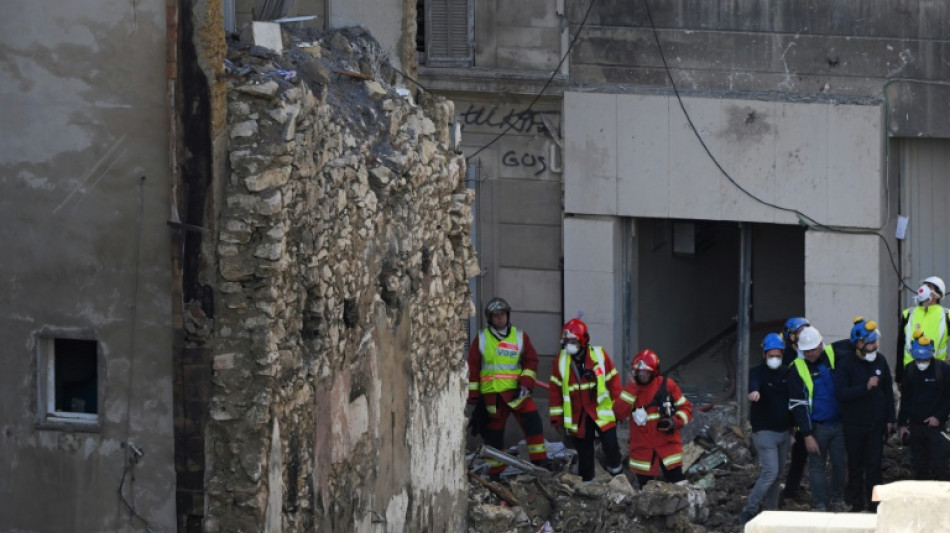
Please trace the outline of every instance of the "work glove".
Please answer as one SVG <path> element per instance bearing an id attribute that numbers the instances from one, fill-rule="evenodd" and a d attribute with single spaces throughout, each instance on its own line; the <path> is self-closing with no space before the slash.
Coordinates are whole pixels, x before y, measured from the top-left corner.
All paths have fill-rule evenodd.
<path id="1" fill-rule="evenodd" d="M 675 428 L 675 421 L 671 418 L 663 418 L 659 420 L 657 426 L 658 430 L 667 433 L 672 433 Z"/>

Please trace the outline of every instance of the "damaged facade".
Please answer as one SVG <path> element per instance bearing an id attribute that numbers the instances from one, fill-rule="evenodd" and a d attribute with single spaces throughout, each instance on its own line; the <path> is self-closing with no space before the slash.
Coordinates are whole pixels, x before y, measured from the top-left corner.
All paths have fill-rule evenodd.
<path id="1" fill-rule="evenodd" d="M 906 299 L 898 286 L 931 274 L 950 276 L 941 205 L 947 149 L 944 44 L 950 35 L 944 3 L 843 0 L 800 7 L 801 2 L 748 0 L 726 4 L 561 0 L 529 2 L 300 1 L 298 14 L 314 14 L 311 31 L 362 24 L 370 30 L 286 35 L 284 56 L 227 42 L 223 28 L 247 22 L 251 2 L 174 1 L 101 4 L 87 0 L 58 7 L 54 17 L 40 4 L 21 5 L 1 20 L 0 97 L 6 111 L 0 153 L 2 196 L 5 292 L 0 327 L 8 347 L 2 384 L 0 528 L 23 531 L 98 531 L 459 530 L 465 527 L 462 358 L 472 312 L 495 294 L 506 298 L 541 353 L 545 381 L 562 321 L 582 311 L 594 338 L 624 366 L 639 347 L 654 347 L 668 366 L 726 330 L 741 355 L 778 319 L 805 313 L 830 338 L 844 337 L 852 315 L 873 316 L 890 332 Z M 736 373 L 730 368 L 692 380 L 693 390 L 720 392 Z M 893 239 L 897 214 L 910 215 L 908 240 Z M 451 123 L 463 125 L 462 157 L 455 153 Z M 800 211 L 802 216 L 751 200 L 736 185 L 772 204 Z M 884 335 L 884 351 L 893 354 L 896 335 Z"/>
<path id="2" fill-rule="evenodd" d="M 17 120 L 4 122 L 4 212 L 15 222 L 2 235 L 13 260 L 4 264 L 9 296 L 3 307 L 2 328 L 11 346 L 4 401 L 1 529 L 22 531 L 427 531 L 462 530 L 466 492 L 463 453 L 463 353 L 471 310 L 468 281 L 478 270 L 470 239 L 472 192 L 465 187 L 465 161 L 452 147 L 452 102 L 399 89 L 385 52 L 365 30 L 309 33 L 305 43 L 285 32 L 286 54 L 225 40 L 220 3 L 168 3 L 117 5 L 104 23 L 90 23 L 87 13 L 103 13 L 102 5 L 70 5 L 67 15 L 51 19 L 34 6 L 4 20 L 6 55 L 2 95 Z"/>

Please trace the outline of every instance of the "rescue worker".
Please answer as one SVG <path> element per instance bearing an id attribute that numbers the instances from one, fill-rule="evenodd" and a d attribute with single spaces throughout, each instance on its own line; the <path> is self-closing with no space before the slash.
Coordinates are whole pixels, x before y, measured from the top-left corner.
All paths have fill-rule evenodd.
<path id="1" fill-rule="evenodd" d="M 875 322 L 856 317 L 847 344 L 850 349 L 846 352 L 836 352 L 837 366 L 834 373 L 835 390 L 841 409 L 847 459 L 847 482 L 845 490 L 845 500 L 855 513 L 863 510 L 876 511 L 877 505 L 871 499 L 873 487 L 882 483 L 882 465 L 884 442 L 893 429 L 896 421 L 892 378 L 890 368 L 884 357 L 878 357 L 877 351 L 880 339 L 880 332 Z"/>
<path id="2" fill-rule="evenodd" d="M 550 379 L 549 399 L 550 424 L 557 429 L 563 427 L 571 438 L 578 453 L 580 475 L 584 481 L 593 480 L 595 472 L 595 434 L 599 434 L 607 462 L 606 468 L 609 474 L 616 476 L 622 472 L 621 456 L 616 431 L 616 421 L 613 410 L 614 402 L 620 392 L 620 376 L 607 352 L 600 346 L 590 346 L 590 337 L 586 323 L 575 317 L 563 326 L 561 337 L 562 349 L 554 361 Z"/>
<path id="3" fill-rule="evenodd" d="M 932 341 L 935 352 L 934 358 L 945 362 L 947 355 L 948 333 L 950 329 L 950 311 L 941 305 L 941 300 L 945 293 L 945 285 L 943 280 L 935 275 L 921 281 L 915 297 L 917 305 L 903 310 L 898 333 L 895 377 L 898 384 L 902 381 L 903 372 L 906 366 L 913 361 L 911 350 L 914 331 L 919 330 Z"/>
<path id="4" fill-rule="evenodd" d="M 794 434 L 794 441 L 791 447 L 791 456 L 784 489 L 782 495 L 785 500 L 799 500 L 801 483 L 804 473 L 808 454 L 804 444 L 804 438 L 797 430 Z M 785 322 L 783 333 L 785 344 L 783 366 L 790 366 L 797 359 L 801 357 L 798 348 L 798 335 L 806 327 L 811 325 L 805 317 L 792 317 Z"/>
<path id="5" fill-rule="evenodd" d="M 762 350 L 763 363 L 749 370 L 749 391 L 747 397 L 750 402 L 750 421 L 752 428 L 752 441 L 756 449 L 761 471 L 738 518 L 739 525 L 745 524 L 758 513 L 760 504 L 767 510 L 777 510 L 781 477 L 788 453 L 792 422 L 788 407 L 788 366 L 782 364 L 785 345 L 781 336 L 771 332 L 763 339 Z"/>
<path id="6" fill-rule="evenodd" d="M 485 444 L 503 451 L 505 440 L 505 425 L 508 417 L 512 412 L 524 433 L 530 459 L 533 463 L 547 468 L 551 465 L 546 452 L 542 423 L 536 404 L 531 396 L 535 383 L 539 356 L 526 333 L 510 324 L 511 306 L 502 298 L 494 298 L 486 304 L 484 312 L 488 325 L 471 344 L 468 356 L 469 376 L 469 393 L 468 400 L 470 404 L 483 403 L 488 415 L 488 420 L 481 432 Z M 505 469 L 505 463 L 489 458 L 489 474 L 496 480 Z"/>
<path id="7" fill-rule="evenodd" d="M 901 403 L 898 415 L 899 433 L 902 443 L 908 434 L 915 480 L 927 480 L 950 481 L 950 471 L 947 466 L 950 447 L 944 429 L 950 410 L 950 389 L 947 382 L 950 377 L 950 365 L 935 358 L 935 345 L 920 329 L 913 333 L 911 349 L 914 362 L 905 369 L 904 379 L 901 384 Z"/>
<path id="8" fill-rule="evenodd" d="M 656 478 L 661 471 L 667 481 L 673 483 L 686 479 L 683 472 L 683 449 L 680 431 L 692 418 L 691 405 L 673 379 L 660 375 L 660 361 L 656 353 L 648 348 L 637 353 L 632 362 L 632 374 L 614 407 L 619 421 L 631 417 L 628 467 L 636 476 L 641 488 L 649 481 Z"/>
<path id="9" fill-rule="evenodd" d="M 820 331 L 809 325 L 800 332 L 798 339 L 798 347 L 804 357 L 793 362 L 789 378 L 789 406 L 797 428 L 803 436 L 808 457 L 809 480 L 814 510 L 842 512 L 850 509 L 842 500 L 846 471 L 846 456 L 839 404 L 835 393 L 833 376 L 835 365 L 835 355 L 830 345 L 825 347 Z M 829 455 L 831 468 L 830 498 L 826 477 Z"/>

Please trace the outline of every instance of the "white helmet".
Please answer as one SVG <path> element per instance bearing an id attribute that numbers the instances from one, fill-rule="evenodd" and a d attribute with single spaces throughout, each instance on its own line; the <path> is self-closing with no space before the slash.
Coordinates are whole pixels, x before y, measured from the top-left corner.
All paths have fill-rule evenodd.
<path id="1" fill-rule="evenodd" d="M 809 326 L 802 330 L 798 337 L 798 346 L 799 350 L 804 351 L 812 350 L 816 348 L 821 344 L 823 339 L 819 331 L 815 327 Z"/>
<path id="2" fill-rule="evenodd" d="M 925 283 L 929 283 L 935 286 L 939 293 L 941 298 L 946 295 L 945 282 L 939 277 L 935 276 L 931 276 L 921 281 L 921 284 Z"/>

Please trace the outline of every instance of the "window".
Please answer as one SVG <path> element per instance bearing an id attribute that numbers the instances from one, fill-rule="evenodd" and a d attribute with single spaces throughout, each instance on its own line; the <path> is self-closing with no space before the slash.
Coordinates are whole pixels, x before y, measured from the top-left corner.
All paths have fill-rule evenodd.
<path id="1" fill-rule="evenodd" d="M 473 0 L 417 0 L 417 49 L 420 53 L 420 62 L 431 67 L 464 67 L 471 66 L 474 60 L 473 31 Z"/>
<path id="2" fill-rule="evenodd" d="M 99 378 L 98 374 L 99 356 L 98 342 L 94 340 L 56 337 L 40 337 L 38 341 L 39 398 L 40 421 L 48 423 L 64 423 L 97 424 L 99 408 Z"/>

